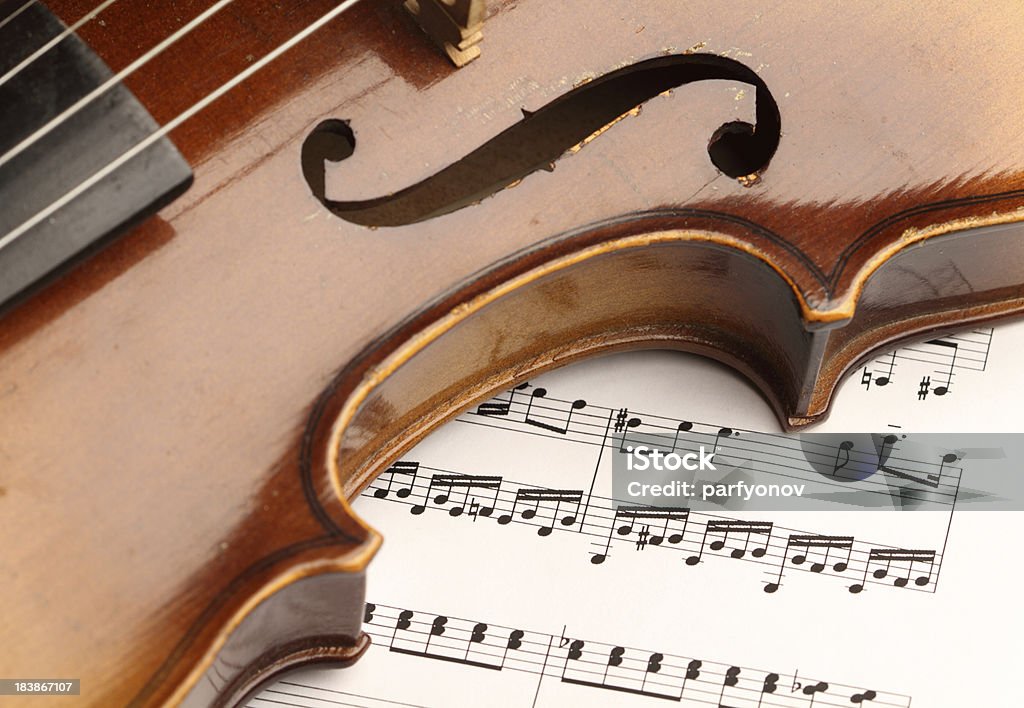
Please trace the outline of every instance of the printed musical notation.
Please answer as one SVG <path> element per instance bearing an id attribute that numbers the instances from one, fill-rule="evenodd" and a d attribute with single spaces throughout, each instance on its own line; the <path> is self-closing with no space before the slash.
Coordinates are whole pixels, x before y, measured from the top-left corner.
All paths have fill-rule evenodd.
<path id="1" fill-rule="evenodd" d="M 363 492 L 364 497 L 406 504 L 411 514 L 418 515 L 429 509 L 474 521 L 486 519 L 502 526 L 531 526 L 540 538 L 556 532 L 574 533 L 591 541 L 590 562 L 601 566 L 612 556 L 612 547 L 671 550 L 689 567 L 707 561 L 739 560 L 760 565 L 765 571 L 764 591 L 771 594 L 779 590 L 786 572 L 797 571 L 844 580 L 850 593 L 860 594 L 869 584 L 935 592 L 943 554 L 942 550 L 899 548 L 845 537 L 781 528 L 770 521 L 753 521 L 715 516 L 680 507 L 627 506 L 580 489 L 550 489 L 507 480 L 501 477 L 461 474 L 421 466 L 418 462 L 402 460 L 384 472 Z"/>
<path id="2" fill-rule="evenodd" d="M 678 702 L 682 706 L 716 706 L 720 708 L 794 708 L 871 706 L 910 707 L 911 697 L 870 688 L 851 686 L 800 676 L 798 672 L 772 672 L 661 651 L 645 650 L 575 637 L 566 632 L 546 633 L 369 602 L 365 607 L 364 626 L 376 644 L 396 654 L 436 660 L 494 672 L 513 671 L 537 675 L 539 688 L 546 678 L 582 688 L 604 690 Z M 574 704 L 586 705 L 585 697 Z"/>
<path id="3" fill-rule="evenodd" d="M 954 389 L 954 378 L 960 371 L 984 372 L 987 366 L 993 335 L 993 328 L 980 328 L 968 332 L 930 340 L 900 348 L 885 355 L 865 366 L 861 374 L 861 383 L 867 390 L 894 385 L 904 372 L 896 370 L 900 363 L 910 363 L 914 372 L 923 372 L 916 386 L 917 401 L 926 401 L 930 395 L 940 397 L 950 395 Z"/>
<path id="4" fill-rule="evenodd" d="M 962 470 L 954 464 L 959 458 L 948 453 L 925 459 L 901 454 L 901 443 L 907 436 L 890 434 L 834 441 L 825 436 L 776 434 L 661 416 L 592 404 L 582 399 L 568 400 L 551 397 L 546 389 L 524 383 L 460 416 L 456 421 L 606 448 L 622 454 L 630 447 L 641 445 L 664 452 L 696 452 L 701 446 L 715 453 L 715 461 L 726 467 L 756 469 L 760 480 L 765 474 L 787 481 L 833 481 L 836 492 L 855 488 L 876 494 L 880 503 L 898 494 L 901 503 L 925 502 L 934 508 L 954 506 Z"/>
<path id="5" fill-rule="evenodd" d="M 424 442 L 376 479 L 353 507 L 387 538 L 371 570 L 372 604 L 365 627 L 375 641 L 361 662 L 342 670 L 310 670 L 278 683 L 250 701 L 252 708 L 279 706 L 465 706 L 625 708 L 670 700 L 682 705 L 734 708 L 908 706 L 911 699 L 881 689 L 913 694 L 915 706 L 1016 706 L 1015 690 L 1006 678 L 1016 670 L 1021 621 L 1012 610 L 1021 581 L 1020 565 L 1008 560 L 1005 539 L 1019 536 L 1020 514 L 961 511 L 979 492 L 986 468 L 956 433 L 1015 427 L 1020 407 L 988 405 L 993 386 L 1004 387 L 1008 402 L 1024 401 L 1024 389 L 1009 353 L 1024 347 L 1024 323 L 999 331 L 1000 346 L 974 377 L 962 342 L 953 347 L 921 344 L 931 363 L 901 358 L 872 373 L 870 393 L 853 383 L 839 392 L 833 415 L 818 438 L 765 434 L 776 422 L 755 393 L 713 364 L 665 352 L 619 355 L 537 378 L 476 407 Z M 901 508 L 894 499 L 928 501 L 925 513 L 805 513 L 802 500 L 785 508 L 696 505 L 679 497 L 658 508 L 626 501 L 615 475 L 625 447 L 641 444 L 664 452 L 712 449 L 731 479 L 801 483 L 814 478 L 839 493 L 854 487 L 876 489 L 880 508 Z M 923 406 L 894 394 L 915 383 L 922 372 L 930 377 L 927 400 L 958 403 Z M 846 433 L 875 429 L 878 423 L 901 423 L 914 433 L 891 429 L 877 435 Z M 923 442 L 917 434 L 933 427 L 943 431 Z"/>

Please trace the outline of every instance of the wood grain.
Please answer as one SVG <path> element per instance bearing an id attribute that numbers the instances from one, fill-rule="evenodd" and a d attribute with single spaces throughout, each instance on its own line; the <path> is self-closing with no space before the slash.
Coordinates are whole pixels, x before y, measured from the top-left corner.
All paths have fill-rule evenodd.
<path id="1" fill-rule="evenodd" d="M 361 573 L 380 539 L 348 510 L 346 498 L 429 429 L 501 386 L 579 357 L 622 348 L 668 346 L 720 357 L 755 380 L 789 427 L 819 419 L 844 371 L 872 352 L 909 337 L 1021 312 L 1024 305 L 1021 231 L 1010 229 L 979 236 L 972 228 L 1024 220 L 1024 140 L 1017 61 L 1024 11 L 1018 2 L 907 4 L 831 3 L 607 2 L 516 0 L 491 3 L 480 59 L 456 71 L 395 3 L 364 1 L 171 135 L 197 173 L 193 188 L 154 219 L 5 317 L 0 330 L 0 567 L 3 616 L 0 676 L 82 677 L 83 703 L 101 706 L 201 701 L 194 689 L 230 635 L 260 605 L 303 578 Z M 689 50 L 729 56 L 758 71 L 780 105 L 783 139 L 767 170 L 752 187 L 720 174 L 707 159 L 707 137 L 725 121 L 753 117 L 752 95 L 727 82 L 702 82 L 657 97 L 573 154 L 478 204 L 413 226 L 371 230 L 333 218 L 308 192 L 298 157 L 304 135 L 326 117 L 349 120 L 358 140 L 355 154 L 328 174 L 328 195 L 338 199 L 376 198 L 423 179 L 582 82 L 642 59 Z M 333 3 L 239 0 L 127 82 L 160 123 L 166 121 L 329 9 Z M 211 3 L 185 0 L 172 5 L 117 3 L 80 33 L 116 71 Z M 69 23 L 89 8 L 86 0 L 61 0 L 50 5 Z"/>

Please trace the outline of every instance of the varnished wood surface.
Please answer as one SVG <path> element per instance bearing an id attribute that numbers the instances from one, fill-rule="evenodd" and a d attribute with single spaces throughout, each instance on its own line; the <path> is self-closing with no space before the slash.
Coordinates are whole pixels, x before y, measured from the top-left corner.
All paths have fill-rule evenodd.
<path id="1" fill-rule="evenodd" d="M 492 2 L 480 59 L 456 72 L 393 2 L 366 0 L 171 135 L 197 172 L 191 191 L 122 241 L 3 319 L 0 331 L 0 578 L 0 600 L 18 611 L 0 618 L 0 676 L 83 677 L 83 701 L 101 706 L 181 700 L 233 626 L 264 596 L 301 576 L 362 567 L 378 539 L 347 514 L 339 492 L 352 494 L 376 468 L 445 416 L 510 379 L 593 352 L 656 343 L 715 353 L 755 377 L 786 417 L 820 415 L 842 370 L 873 347 L 957 320 L 954 303 L 900 328 L 898 308 L 863 321 L 882 334 L 851 336 L 814 397 L 798 382 L 803 320 L 840 323 L 853 316 L 857 289 L 877 264 L 913 241 L 953 229 L 1024 218 L 1024 146 L 1017 60 L 1024 13 L 1018 2 L 901 4 L 831 3 L 608 2 L 597 12 L 583 0 Z M 337 220 L 314 201 L 300 175 L 299 148 L 308 130 L 326 117 L 349 119 L 359 141 L 354 156 L 327 174 L 329 196 L 357 200 L 396 191 L 437 171 L 578 83 L 638 60 L 687 49 L 731 56 L 758 71 L 781 106 L 781 147 L 758 183 L 750 188 L 719 174 L 707 159 L 706 140 L 723 121 L 752 116 L 751 94 L 728 82 L 691 85 L 650 101 L 573 155 L 472 207 L 414 226 L 372 230 Z M 327 10 L 332 2 L 238 1 L 127 82 L 161 124 Z M 116 71 L 211 3 L 207 0 L 148 7 L 119 2 L 80 33 Z M 766 313 L 715 337 L 711 320 L 687 329 L 687 269 L 739 289 L 736 308 L 769 294 Z M 589 268 L 543 269 L 586 248 L 652 233 L 679 234 L 678 245 L 594 255 Z M 1024 294 L 1006 285 L 961 316 L 979 320 L 1018 311 Z M 452 326 L 405 366 L 407 387 L 397 388 L 409 343 L 447 317 Z M 995 245 L 1003 271 L 1019 267 L 1019 239 L 1011 234 Z M 343 443 L 336 422 L 354 393 L 367 397 Z M 91 5 L 64 0 L 51 5 L 69 23 Z M 482 308 L 467 319 L 467 302 L 487 295 L 507 305 Z M 602 307 L 585 298 L 603 283 L 614 296 Z M 517 277 L 519 300 L 500 300 L 500 287 Z M 564 330 L 547 327 L 540 313 L 557 314 Z"/>

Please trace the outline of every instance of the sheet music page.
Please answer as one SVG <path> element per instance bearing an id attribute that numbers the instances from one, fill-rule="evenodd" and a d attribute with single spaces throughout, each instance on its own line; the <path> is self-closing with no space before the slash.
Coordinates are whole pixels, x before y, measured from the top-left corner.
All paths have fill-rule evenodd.
<path id="1" fill-rule="evenodd" d="M 277 706 L 657 706 L 667 699 L 681 705 L 737 708 L 839 706 L 942 708 L 1021 705 L 1014 683 L 1024 655 L 1024 616 L 1017 601 L 1023 581 L 1019 547 L 1024 517 L 1019 509 L 973 511 L 987 459 L 1013 453 L 974 446 L 966 433 L 1021 432 L 1024 386 L 1019 354 L 1024 348 L 1024 323 L 975 330 L 901 349 L 858 370 L 840 386 L 830 419 L 819 426 L 822 471 L 814 457 L 819 438 L 787 443 L 768 405 L 741 376 L 707 359 L 670 352 L 643 352 L 596 359 L 539 377 L 462 415 L 423 442 L 372 484 L 353 506 L 386 540 L 369 570 L 365 627 L 374 643 L 355 667 L 295 672 L 248 702 L 254 708 Z M 716 498 L 701 506 L 681 502 L 655 507 L 613 502 L 613 465 L 627 445 L 668 439 L 675 451 L 700 441 L 725 461 L 741 447 L 762 473 L 736 465 L 724 478 L 776 484 L 776 488 L 820 482 L 829 486 L 829 505 L 857 484 L 903 483 L 903 496 L 892 503 L 927 504 L 913 513 L 824 507 L 802 497 L 770 511 Z M 874 476 L 846 479 L 866 441 L 875 443 Z M 933 433 L 944 453 L 916 458 L 912 433 Z"/>

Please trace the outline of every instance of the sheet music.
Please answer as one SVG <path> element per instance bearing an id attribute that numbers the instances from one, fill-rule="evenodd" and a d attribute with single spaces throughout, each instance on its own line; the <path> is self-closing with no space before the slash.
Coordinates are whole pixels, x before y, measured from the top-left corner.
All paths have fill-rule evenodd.
<path id="1" fill-rule="evenodd" d="M 249 706 L 657 706 L 667 699 L 683 706 L 737 708 L 1019 706 L 1016 671 L 1024 657 L 1024 616 L 1015 602 L 1024 578 L 1016 545 L 1024 526 L 1024 511 L 963 511 L 973 460 L 952 453 L 928 457 L 901 443 L 907 433 L 1021 432 L 1024 378 L 1017 369 L 1024 333 L 1024 323 L 960 333 L 899 350 L 861 367 L 841 386 L 831 418 L 813 430 L 839 436 L 798 445 L 782 435 L 766 403 L 742 377 L 706 359 L 667 352 L 613 355 L 544 375 L 471 410 L 427 439 L 376 480 L 353 507 L 385 536 L 385 545 L 371 566 L 364 621 L 374 643 L 357 665 L 345 670 L 308 669 L 291 675 L 251 700 Z M 856 467 L 859 445 L 846 440 L 855 433 L 882 433 L 882 452 L 896 460 L 857 485 L 908 483 L 929 506 L 912 514 L 794 509 L 754 511 L 729 505 L 653 507 L 614 502 L 611 459 L 629 444 L 663 439 L 672 449 L 705 445 L 722 457 L 757 461 L 759 481 L 795 485 L 821 478 L 819 462 L 838 481 Z"/>

